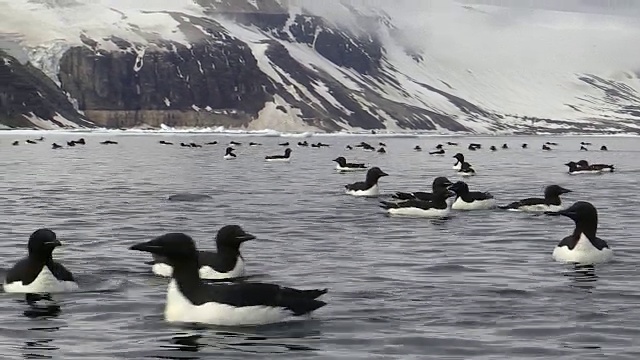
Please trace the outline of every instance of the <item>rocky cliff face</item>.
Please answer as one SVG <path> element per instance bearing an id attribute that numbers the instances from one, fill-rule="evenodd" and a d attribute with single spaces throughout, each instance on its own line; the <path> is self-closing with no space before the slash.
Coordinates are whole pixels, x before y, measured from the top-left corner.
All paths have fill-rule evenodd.
<path id="1" fill-rule="evenodd" d="M 17 33 L 16 39 L 34 65 L 0 65 L 6 84 L 1 84 L 0 107 L 5 115 L 0 121 L 11 126 L 32 126 L 37 123 L 58 125 L 62 117 L 79 126 L 133 127 L 137 126 L 212 127 L 298 131 L 321 130 L 330 131 L 384 129 L 393 131 L 418 130 L 489 133 L 497 132 L 640 131 L 640 81 L 637 72 L 622 70 L 595 75 L 572 68 L 521 65 L 516 61 L 503 61 L 503 54 L 490 61 L 473 62 L 493 56 L 490 51 L 475 50 L 463 57 L 476 42 L 463 40 L 450 42 L 445 29 L 447 15 L 420 8 L 421 0 L 403 0 L 397 5 L 416 12 L 419 24 L 405 24 L 390 1 L 375 4 L 328 0 L 187 0 L 133 4 L 115 0 L 109 6 L 93 1 L 30 0 L 28 9 L 9 2 L 0 19 L 0 49 L 8 33 Z M 454 20 L 467 19 L 474 24 L 469 37 L 478 29 L 488 32 L 494 31 L 495 9 L 456 4 L 449 6 Z M 535 28 L 533 40 L 549 29 Z M 543 72 L 526 73 L 537 66 Z M 424 31 L 422 22 L 431 26 Z M 491 27 L 481 28 L 486 21 Z"/>
<path id="2" fill-rule="evenodd" d="M 83 126 L 94 126 L 86 118 L 78 113 L 65 94 L 58 88 L 54 82 L 41 71 L 30 64 L 23 65 L 15 58 L 0 50 L 0 124 L 11 127 L 30 128 L 65 128 Z"/>

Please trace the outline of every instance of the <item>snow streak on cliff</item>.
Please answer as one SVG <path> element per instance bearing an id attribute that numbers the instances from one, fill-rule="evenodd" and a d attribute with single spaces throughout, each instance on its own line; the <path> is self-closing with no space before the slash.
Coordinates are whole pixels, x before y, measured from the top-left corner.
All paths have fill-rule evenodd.
<path id="1" fill-rule="evenodd" d="M 437 132 L 467 131 L 481 133 L 530 131 L 637 132 L 640 128 L 640 61 L 638 9 L 624 2 L 624 10 L 591 5 L 598 1 L 572 0 L 558 1 L 533 0 L 526 2 L 503 1 L 343 0 L 154 0 L 135 2 L 122 0 L 0 0 L 0 48 L 20 61 L 29 61 L 56 82 L 87 118 L 100 125 L 117 126 L 154 125 L 239 127 L 256 130 L 267 128 L 285 131 L 383 129 L 391 131 L 426 130 Z"/>

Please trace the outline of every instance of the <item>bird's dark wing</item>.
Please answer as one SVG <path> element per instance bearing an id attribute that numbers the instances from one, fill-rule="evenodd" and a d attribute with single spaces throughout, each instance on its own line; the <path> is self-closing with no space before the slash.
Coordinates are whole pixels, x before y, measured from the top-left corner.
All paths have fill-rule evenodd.
<path id="1" fill-rule="evenodd" d="M 237 262 L 238 256 L 222 256 L 216 252 L 212 251 L 198 251 L 198 263 L 199 267 L 206 266 L 210 267 L 217 272 L 228 272 L 232 270 L 235 266 Z"/>
<path id="2" fill-rule="evenodd" d="M 523 206 L 527 206 L 540 205 L 545 204 L 545 200 L 540 198 L 528 198 L 517 201 L 505 206 L 500 206 L 501 209 L 516 209 Z"/>
<path id="3" fill-rule="evenodd" d="M 363 163 L 348 163 L 347 162 L 346 167 L 355 168 L 366 168 L 365 164 Z"/>
<path id="4" fill-rule="evenodd" d="M 380 207 L 385 209 L 412 208 L 419 208 L 425 210 L 427 210 L 435 207 L 433 203 L 429 201 L 424 201 L 416 199 L 412 199 L 396 203 L 381 201 Z"/>
<path id="5" fill-rule="evenodd" d="M 493 196 L 493 195 L 488 192 L 470 192 L 469 195 L 472 200 L 487 200 L 495 198 Z"/>
<path id="6" fill-rule="evenodd" d="M 345 185 L 345 187 L 347 190 L 354 191 L 363 191 L 369 189 L 369 186 L 367 186 L 366 182 L 356 182 L 356 183 Z"/>
<path id="7" fill-rule="evenodd" d="M 57 262 L 53 261 L 52 261 L 47 265 L 52 274 L 59 280 L 64 281 L 71 281 L 71 282 L 75 281 L 73 276 L 71 272 L 68 270 L 61 264 Z"/>
<path id="8" fill-rule="evenodd" d="M 22 281 L 24 285 L 30 284 L 37 276 L 42 269 L 31 266 L 29 266 L 29 262 L 27 258 L 24 258 L 17 263 L 8 271 L 5 279 L 6 283 L 10 283 L 18 281 Z"/>
<path id="9" fill-rule="evenodd" d="M 302 315 L 313 311 L 326 305 L 326 303 L 315 299 L 327 292 L 327 289 L 302 290 L 280 286 L 275 284 L 255 283 L 233 283 L 231 284 L 207 284 L 204 291 L 195 293 L 194 305 L 199 305 L 213 301 L 238 307 L 247 306 L 263 306 L 280 307 L 285 308 L 291 311 L 296 315 Z"/>

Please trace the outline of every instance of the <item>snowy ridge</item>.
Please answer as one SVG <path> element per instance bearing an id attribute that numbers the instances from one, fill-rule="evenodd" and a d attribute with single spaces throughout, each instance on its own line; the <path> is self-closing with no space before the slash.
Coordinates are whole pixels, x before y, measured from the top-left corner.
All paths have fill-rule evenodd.
<path id="1" fill-rule="evenodd" d="M 166 124 L 166 117 L 151 114 L 141 118 L 159 128 L 196 127 L 210 131 L 235 128 L 245 132 L 271 128 L 281 132 L 348 131 L 382 129 L 387 132 L 474 133 L 587 132 L 640 133 L 640 48 L 631 46 L 640 36 L 639 21 L 626 10 L 627 17 L 580 8 L 580 0 L 568 1 L 561 10 L 531 7 L 494 7 L 474 1 L 442 1 L 400 0 L 396 1 L 282 0 L 158 0 L 139 2 L 120 0 L 0 0 L 0 45 L 17 58 L 25 57 L 59 85 L 93 121 L 108 117 L 101 103 L 119 103 L 110 98 L 79 98 L 84 92 L 67 85 L 77 81 L 67 59 L 65 77 L 60 77 L 62 59 L 73 47 L 86 47 L 95 58 L 110 56 L 119 61 L 126 61 L 132 77 L 146 79 L 149 66 L 159 67 L 158 53 L 176 53 L 175 78 L 186 86 L 168 85 L 169 89 L 154 98 L 159 89 L 147 89 L 148 81 L 138 80 L 126 84 L 141 101 L 112 110 L 119 115 L 139 119 L 135 112 L 172 110 L 171 118 L 182 118 L 182 123 Z M 184 64 L 191 62 L 199 74 L 214 80 L 220 76 L 219 61 L 244 64 L 248 59 L 233 52 L 246 46 L 262 78 L 211 92 L 227 91 L 236 104 L 231 107 L 208 99 L 185 100 L 177 91 L 199 92 L 194 74 Z M 38 127 L 51 127 L 31 113 L 23 114 Z M 25 51 L 17 55 L 15 45 Z M 115 58 L 114 52 L 128 55 Z M 75 125 L 66 120 L 63 127 Z M 242 93 L 248 87 L 253 93 Z"/>

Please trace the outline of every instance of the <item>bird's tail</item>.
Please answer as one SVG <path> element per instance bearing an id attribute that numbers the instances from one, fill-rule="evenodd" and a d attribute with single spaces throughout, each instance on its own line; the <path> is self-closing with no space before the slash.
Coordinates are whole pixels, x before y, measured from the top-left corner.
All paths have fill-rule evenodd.
<path id="1" fill-rule="evenodd" d="M 382 201 L 381 201 L 379 206 L 384 209 L 388 209 L 397 208 L 399 207 L 398 204 L 392 202 Z"/>

